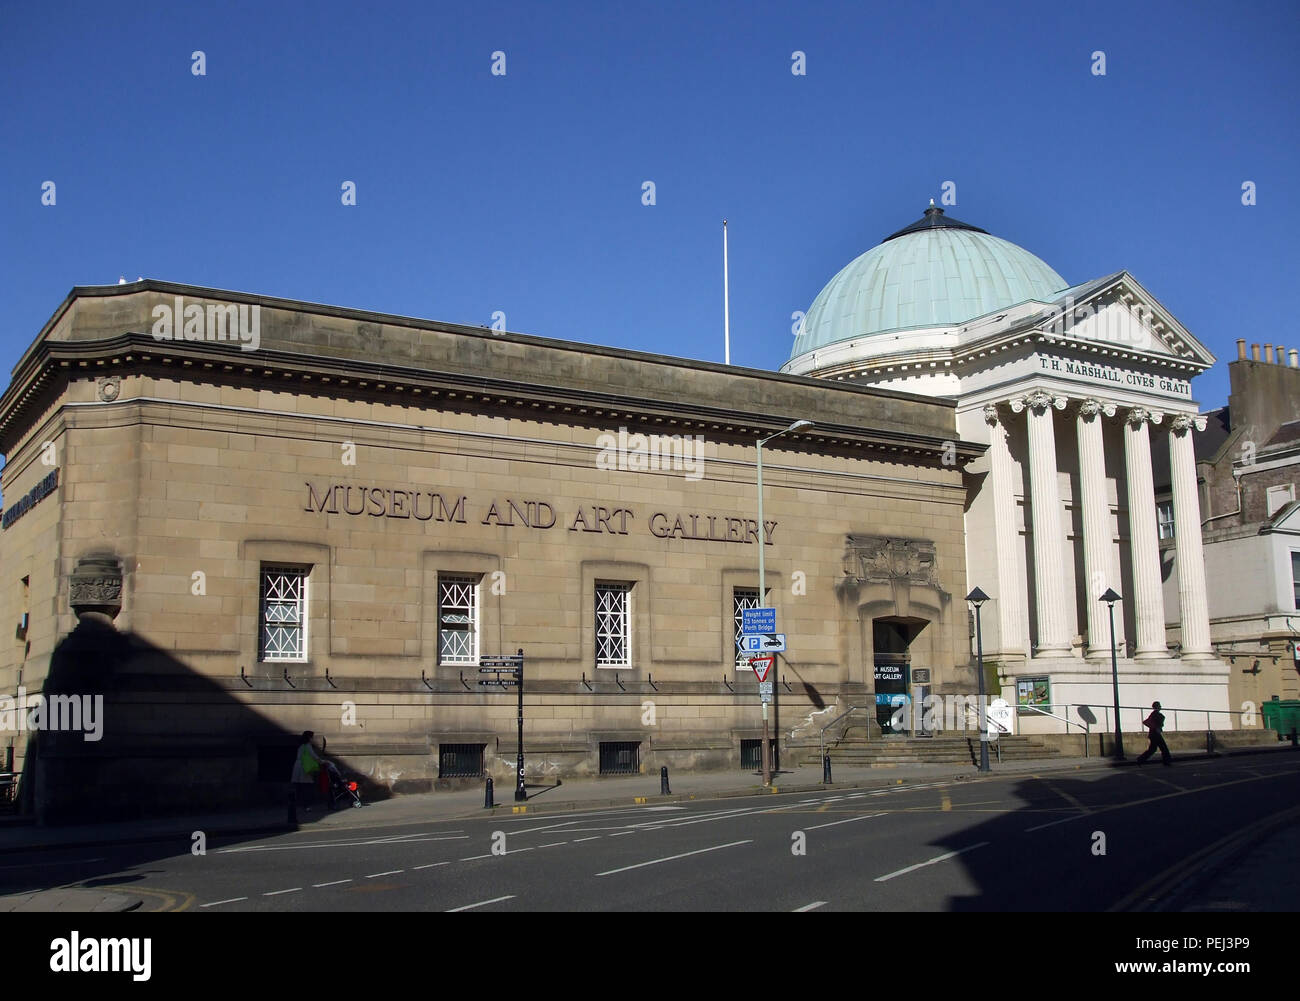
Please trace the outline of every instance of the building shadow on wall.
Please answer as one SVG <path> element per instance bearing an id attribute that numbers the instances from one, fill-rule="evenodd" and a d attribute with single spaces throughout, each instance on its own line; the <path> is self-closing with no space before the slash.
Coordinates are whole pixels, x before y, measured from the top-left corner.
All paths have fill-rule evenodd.
<path id="1" fill-rule="evenodd" d="M 287 806 L 290 776 L 301 733 L 276 723 L 241 700 L 218 680 L 202 676 L 167 652 L 135 634 L 117 630 L 108 615 L 88 611 L 56 647 L 43 688 L 47 728 L 28 735 L 28 750 L 19 780 L 18 801 L 21 812 L 42 824 L 92 823 L 275 806 Z M 369 800 L 388 798 L 388 790 L 369 781 L 327 750 L 327 755 L 361 783 L 362 796 Z M 267 678 L 230 682 L 266 690 Z M 267 700 L 284 704 L 288 685 Z"/>

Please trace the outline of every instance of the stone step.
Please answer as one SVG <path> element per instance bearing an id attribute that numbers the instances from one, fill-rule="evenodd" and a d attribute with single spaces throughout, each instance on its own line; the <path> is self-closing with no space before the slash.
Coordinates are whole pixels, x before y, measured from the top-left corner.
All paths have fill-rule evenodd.
<path id="1" fill-rule="evenodd" d="M 849 738 L 838 741 L 826 751 L 835 765 L 865 767 L 887 767 L 902 764 L 971 764 L 978 758 L 979 746 L 975 737 L 936 737 L 932 738 L 888 738 L 871 741 L 861 738 Z M 1029 760 L 1058 757 L 1059 749 L 1040 744 L 1027 735 L 1009 735 L 999 740 L 1002 760 Z M 792 753 L 806 764 L 815 766 L 820 763 L 820 746 L 791 748 Z M 990 744 L 989 752 L 992 757 L 998 757 L 998 746 Z"/>

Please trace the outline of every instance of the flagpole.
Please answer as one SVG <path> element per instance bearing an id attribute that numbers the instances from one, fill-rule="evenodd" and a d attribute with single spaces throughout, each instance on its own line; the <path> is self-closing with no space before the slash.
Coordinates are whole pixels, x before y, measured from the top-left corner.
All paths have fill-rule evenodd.
<path id="1" fill-rule="evenodd" d="M 727 222 L 724 218 L 724 342 L 725 364 L 730 365 L 729 311 L 729 287 L 728 264 L 727 231 Z"/>

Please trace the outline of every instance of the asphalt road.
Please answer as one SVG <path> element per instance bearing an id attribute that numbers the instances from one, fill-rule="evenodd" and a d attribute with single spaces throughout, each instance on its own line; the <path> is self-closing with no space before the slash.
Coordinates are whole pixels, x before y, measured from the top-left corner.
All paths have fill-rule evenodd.
<path id="1" fill-rule="evenodd" d="M 1187 888 L 1189 858 L 1300 801 L 1300 761 L 1290 756 L 1246 756 L 1179 764 L 931 783 L 884 790 L 765 796 L 575 812 L 504 814 L 453 821 L 297 832 L 259 839 L 210 841 L 204 855 L 193 854 L 188 841 L 0 854 L 0 893 L 65 886 L 119 887 L 146 899 L 146 910 L 231 911 L 475 910 L 480 911 L 1088 911 L 1151 906 L 1174 885 Z"/>

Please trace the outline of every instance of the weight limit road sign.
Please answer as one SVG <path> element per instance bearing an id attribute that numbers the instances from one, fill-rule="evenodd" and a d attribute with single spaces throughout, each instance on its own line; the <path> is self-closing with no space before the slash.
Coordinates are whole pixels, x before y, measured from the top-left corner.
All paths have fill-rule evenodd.
<path id="1" fill-rule="evenodd" d="M 742 610 L 742 633 L 754 633 L 775 632 L 776 628 L 775 608 L 767 607 L 751 608 Z"/>

